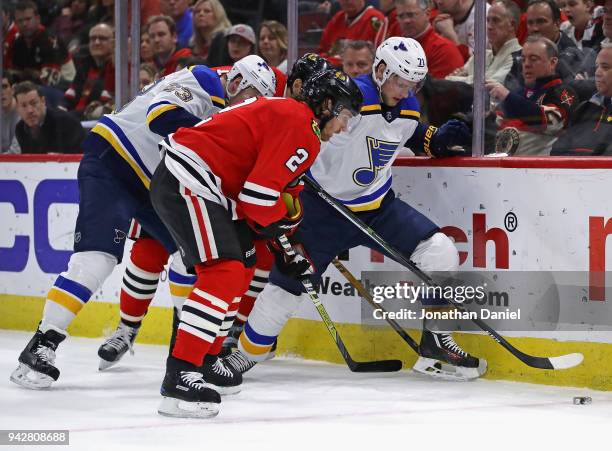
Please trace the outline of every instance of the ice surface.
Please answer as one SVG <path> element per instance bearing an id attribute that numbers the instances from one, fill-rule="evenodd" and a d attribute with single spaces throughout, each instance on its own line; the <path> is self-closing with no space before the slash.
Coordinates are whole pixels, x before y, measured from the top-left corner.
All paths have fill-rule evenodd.
<path id="1" fill-rule="evenodd" d="M 50 390 L 34 391 L 21 388 L 8 381 L 9 374 L 16 367 L 17 357 L 31 335 L 20 332 L 0 331 L 0 429 L 70 429 L 70 447 L 0 447 L 0 451 L 7 449 L 80 450 L 188 450 L 223 451 L 244 449 L 375 450 L 408 450 L 424 447 L 428 450 L 491 450 L 514 449 L 516 443 L 530 443 L 521 449 L 574 449 L 592 442 L 609 449 L 609 426 L 612 422 L 612 393 L 581 389 L 484 380 L 466 383 L 438 381 L 406 371 L 378 375 L 350 373 L 345 366 L 278 357 L 247 372 L 241 394 L 224 398 L 219 416 L 211 420 L 177 419 L 162 417 L 155 412 L 160 399 L 159 390 L 167 349 L 161 346 L 135 345 L 136 356 L 127 355 L 119 365 L 104 372 L 98 372 L 97 349 L 102 339 L 69 338 L 59 348 L 57 363 L 63 375 Z M 591 396 L 593 405 L 574 406 L 572 396 Z"/>

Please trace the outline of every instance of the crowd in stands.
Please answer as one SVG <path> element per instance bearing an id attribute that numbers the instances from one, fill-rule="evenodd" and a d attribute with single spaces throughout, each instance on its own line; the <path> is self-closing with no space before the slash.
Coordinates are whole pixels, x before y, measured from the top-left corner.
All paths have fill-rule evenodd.
<path id="1" fill-rule="evenodd" d="M 490 99 L 486 123 L 486 151 L 518 155 L 612 155 L 612 0 L 488 0 L 486 18 L 487 43 L 485 87 Z M 2 153 L 78 152 L 84 133 L 79 121 L 97 119 L 114 108 L 114 0 L 15 1 L 5 0 L 3 6 Z M 385 38 L 398 35 L 417 39 L 426 53 L 429 72 L 426 83 L 417 95 L 422 108 L 421 120 L 437 126 L 454 117 L 471 122 L 474 91 L 475 0 L 299 0 L 299 51 L 316 51 L 353 77 L 371 73 L 376 48 Z M 140 0 L 141 15 L 140 54 L 140 88 L 187 65 L 205 64 L 211 67 L 227 67 L 247 55 L 257 53 L 271 66 L 286 74 L 288 38 L 285 0 Z"/>

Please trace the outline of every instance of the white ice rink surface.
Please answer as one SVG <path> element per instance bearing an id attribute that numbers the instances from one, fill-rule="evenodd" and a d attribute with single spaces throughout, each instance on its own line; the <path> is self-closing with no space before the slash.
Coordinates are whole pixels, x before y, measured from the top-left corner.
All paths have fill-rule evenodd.
<path id="1" fill-rule="evenodd" d="M 98 359 L 96 353 L 101 339 L 70 338 L 61 345 L 56 362 L 62 373 L 58 382 L 48 391 L 29 391 L 9 382 L 9 375 L 16 365 L 17 356 L 32 335 L 18 332 L 0 331 L 0 429 L 70 429 L 70 447 L 0 446 L 0 450 L 55 449 L 86 450 L 145 450 L 208 451 L 297 449 L 326 450 L 481 450 L 523 449 L 530 450 L 612 448 L 612 393 L 580 389 L 483 380 L 467 383 L 436 381 L 405 371 L 387 374 L 354 374 L 344 366 L 292 359 L 276 359 L 258 366 L 246 374 L 242 393 L 223 399 L 219 416 L 208 420 L 166 418 L 156 414 L 166 348 L 159 346 L 136 345 L 136 356 L 127 355 L 121 365 L 102 373 L 97 371 Z M 574 406 L 572 396 L 591 396 L 593 405 Z"/>

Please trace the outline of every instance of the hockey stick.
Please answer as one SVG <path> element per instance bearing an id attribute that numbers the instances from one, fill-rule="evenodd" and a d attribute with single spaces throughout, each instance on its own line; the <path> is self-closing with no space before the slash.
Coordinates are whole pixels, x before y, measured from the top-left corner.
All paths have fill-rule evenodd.
<path id="1" fill-rule="evenodd" d="M 315 181 L 305 175 L 301 179 L 326 202 L 380 246 L 396 261 L 408 269 L 426 284 L 434 287 L 439 285 L 433 279 L 417 267 L 415 263 L 404 256 L 390 245 L 370 227 L 362 221 L 351 211 L 331 196 Z M 579 365 L 585 357 L 580 353 L 574 353 L 553 357 L 540 357 L 527 354 L 517 349 L 493 329 L 477 317 L 473 322 L 518 359 L 528 366 L 541 369 L 566 369 Z M 466 308 L 458 302 L 449 298 L 448 302 L 462 312 L 467 312 Z"/>
<path id="2" fill-rule="evenodd" d="M 332 262 L 333 264 L 339 271 L 367 302 L 371 305 L 373 309 L 378 309 L 385 313 L 388 312 L 382 305 L 378 304 L 373 300 L 372 296 L 358 279 L 336 258 Z M 415 340 L 394 320 L 385 315 L 385 319 L 404 341 L 418 354 L 419 352 L 419 347 Z"/>
<path id="3" fill-rule="evenodd" d="M 352 372 L 390 372 L 399 371 L 402 367 L 402 362 L 399 360 L 387 360 L 363 362 L 358 362 L 352 359 L 344 343 L 316 292 L 310 279 L 307 278 L 302 280 L 302 284 L 322 319 L 327 329 L 333 338 L 343 358 Z M 283 235 L 277 238 L 286 254 L 293 258 L 297 255 L 286 237 Z"/>

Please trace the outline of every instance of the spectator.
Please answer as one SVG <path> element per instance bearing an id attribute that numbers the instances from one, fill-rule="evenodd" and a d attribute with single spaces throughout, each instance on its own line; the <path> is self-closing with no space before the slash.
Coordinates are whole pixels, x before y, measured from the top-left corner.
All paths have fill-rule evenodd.
<path id="1" fill-rule="evenodd" d="M 436 4 L 440 12 L 435 18 L 433 22 L 435 29 L 439 34 L 453 42 L 459 49 L 466 62 L 474 50 L 474 25 L 475 17 L 474 0 L 436 0 Z"/>
<path id="2" fill-rule="evenodd" d="M 76 71 L 73 61 L 66 48 L 57 38 L 51 36 L 40 22 L 40 18 L 36 4 L 30 0 L 18 3 L 15 10 L 15 20 L 18 30 L 11 52 L 12 59 L 9 63 L 8 67 L 18 72 L 20 79 L 36 81 L 46 86 L 65 86 L 74 80 Z"/>
<path id="3" fill-rule="evenodd" d="M 89 54 L 78 65 L 77 74 L 73 83 L 64 95 L 66 103 L 82 119 L 98 119 L 91 117 L 85 118 L 83 113 L 90 103 L 95 101 L 104 104 L 112 101 L 112 90 L 114 75 L 114 66 L 112 59 L 114 48 L 114 32 L 111 26 L 103 23 L 91 28 L 89 32 Z"/>
<path id="4" fill-rule="evenodd" d="M 603 33 L 605 37 L 603 42 L 608 43 L 612 42 L 612 0 L 600 0 L 596 3 L 603 5 Z"/>
<path id="5" fill-rule="evenodd" d="M 14 86 L 14 94 L 17 104 L 17 110 L 21 119 L 16 126 L 16 137 L 23 154 L 42 153 L 81 153 L 81 144 L 85 136 L 85 132 L 80 123 L 73 115 L 64 111 L 46 106 L 46 102 L 41 87 L 29 81 L 25 81 Z"/>
<path id="6" fill-rule="evenodd" d="M 263 21 L 260 26 L 258 43 L 259 55 L 272 67 L 276 67 L 282 72 L 286 74 L 287 70 L 287 61 L 288 35 L 286 27 L 279 22 L 271 20 L 269 21 Z"/>
<path id="7" fill-rule="evenodd" d="M 513 0 L 495 0 L 487 12 L 487 36 L 491 49 L 486 50 L 486 72 L 485 76 L 487 80 L 503 83 L 513 64 L 512 54 L 522 50 L 516 37 L 516 31 L 520 17 L 520 10 Z M 452 81 L 463 81 L 473 86 L 474 66 L 474 57 L 472 56 L 465 66 L 445 78 Z"/>
<path id="8" fill-rule="evenodd" d="M 563 129 L 567 126 L 568 120 L 576 106 L 577 97 L 572 88 L 565 84 L 555 72 L 559 54 L 556 44 L 547 38 L 537 35 L 529 35 L 522 49 L 522 68 L 525 85 L 516 91 L 511 92 L 500 82 L 487 82 L 486 86 L 493 100 L 500 102 L 497 114 L 498 133 L 496 139 L 496 151 L 519 156 L 549 155 L 553 144 Z"/>
<path id="9" fill-rule="evenodd" d="M 0 153 L 20 153 L 20 148 L 15 136 L 15 131 L 19 118 L 16 107 L 16 101 L 13 95 L 12 77 L 5 74 L 2 79 L 2 90 L 1 99 L 3 120 L 2 125 L 1 146 Z"/>
<path id="10" fill-rule="evenodd" d="M 603 33 L 603 22 L 602 17 L 594 18 L 592 13 L 593 3 L 591 0 L 567 0 L 563 9 L 571 25 L 564 30 L 564 31 L 574 42 L 579 49 L 586 47 L 599 51 L 601 42 L 604 38 Z"/>
<path id="11" fill-rule="evenodd" d="M 383 25 L 384 15 L 372 6 L 366 6 L 365 0 L 339 0 L 341 10 L 336 13 L 324 29 L 320 42 L 319 49 L 319 53 L 334 56 L 339 54 L 342 48 L 343 43 L 341 41 L 345 39 L 352 40 L 365 40 L 374 43 L 378 33 Z"/>
<path id="12" fill-rule="evenodd" d="M 166 76 L 176 71 L 177 60 L 183 57 L 192 56 L 191 50 L 187 48 L 177 48 L 177 35 L 174 21 L 170 16 L 158 15 L 150 18 L 147 24 L 147 29 L 152 45 L 155 64 L 161 76 Z"/>
<path id="13" fill-rule="evenodd" d="M 225 10 L 219 0 L 198 0 L 195 4 L 193 10 L 193 34 L 190 45 L 195 56 L 208 59 L 209 53 L 214 60 L 214 54 L 222 55 L 226 44 L 225 39 L 225 32 L 232 26 L 227 17 Z"/>
<path id="14" fill-rule="evenodd" d="M 3 3 L 2 8 L 2 14 L 3 58 L 3 68 L 6 68 L 12 60 L 12 53 L 13 43 L 17 34 L 17 27 L 14 21 L 11 20 L 10 10 L 9 5 Z"/>
<path id="15" fill-rule="evenodd" d="M 87 15 L 89 7 L 89 0 L 70 0 L 65 8 L 62 9 L 62 14 L 55 19 L 52 28 L 55 34 L 66 46 L 69 53 L 73 55 L 77 53 L 82 43 L 87 40 L 81 35 L 87 22 Z"/>
<path id="16" fill-rule="evenodd" d="M 396 8 L 393 0 L 380 0 L 378 9 L 383 13 L 385 17 L 383 25 L 381 29 L 382 30 L 375 43 L 376 48 L 383 41 L 389 37 L 402 35 L 401 29 L 398 21 Z"/>
<path id="17" fill-rule="evenodd" d="M 554 0 L 529 0 L 527 11 L 527 26 L 528 36 L 535 35 L 540 35 L 552 41 L 556 44 L 559 53 L 557 71 L 564 82 L 569 83 L 574 79 L 577 73 L 586 70 L 583 66 L 585 58 L 584 53 L 580 51 L 568 36 L 560 31 L 561 12 Z M 522 72 L 521 52 L 514 52 L 513 57 L 513 65 L 505 81 L 506 87 L 512 91 L 523 85 Z"/>
<path id="18" fill-rule="evenodd" d="M 141 63 L 139 73 L 139 89 L 142 90 L 146 86 L 155 81 L 157 72 L 155 66 L 148 63 Z"/>
<path id="19" fill-rule="evenodd" d="M 188 46 L 193 33 L 193 24 L 192 11 L 190 7 L 190 0 L 162 0 L 162 10 L 174 20 L 176 28 L 177 42 L 178 47 L 186 47 Z"/>
<path id="20" fill-rule="evenodd" d="M 606 42 L 597 56 L 595 76 L 596 93 L 589 100 L 581 103 L 571 117 L 568 129 L 554 145 L 550 155 L 577 155 L 588 156 L 599 155 L 612 156 L 612 108 L 611 104 L 612 90 L 612 44 Z"/>
<path id="21" fill-rule="evenodd" d="M 429 19 L 430 9 L 428 0 L 395 0 L 397 17 L 403 36 L 417 40 L 423 48 L 427 57 L 428 74 L 435 78 L 443 78 L 464 65 L 464 60 L 459 50 L 455 44 L 449 40 L 439 35 L 430 24 Z"/>
<path id="22" fill-rule="evenodd" d="M 241 24 L 236 24 L 226 31 L 226 49 L 224 53 L 222 62 L 219 64 L 214 63 L 209 59 L 209 66 L 217 66 L 232 65 L 237 61 L 250 54 L 254 54 L 255 52 L 256 39 L 254 31 L 249 25 Z"/>
<path id="23" fill-rule="evenodd" d="M 145 63 L 154 64 L 154 57 L 150 39 L 149 35 L 145 27 L 145 31 L 141 32 L 140 41 L 140 62 Z"/>
<path id="24" fill-rule="evenodd" d="M 354 78 L 360 75 L 369 74 L 372 72 L 372 66 L 374 61 L 375 51 L 371 42 L 367 41 L 358 40 L 356 41 L 347 41 L 341 54 L 342 62 L 342 68 L 345 73 Z"/>

